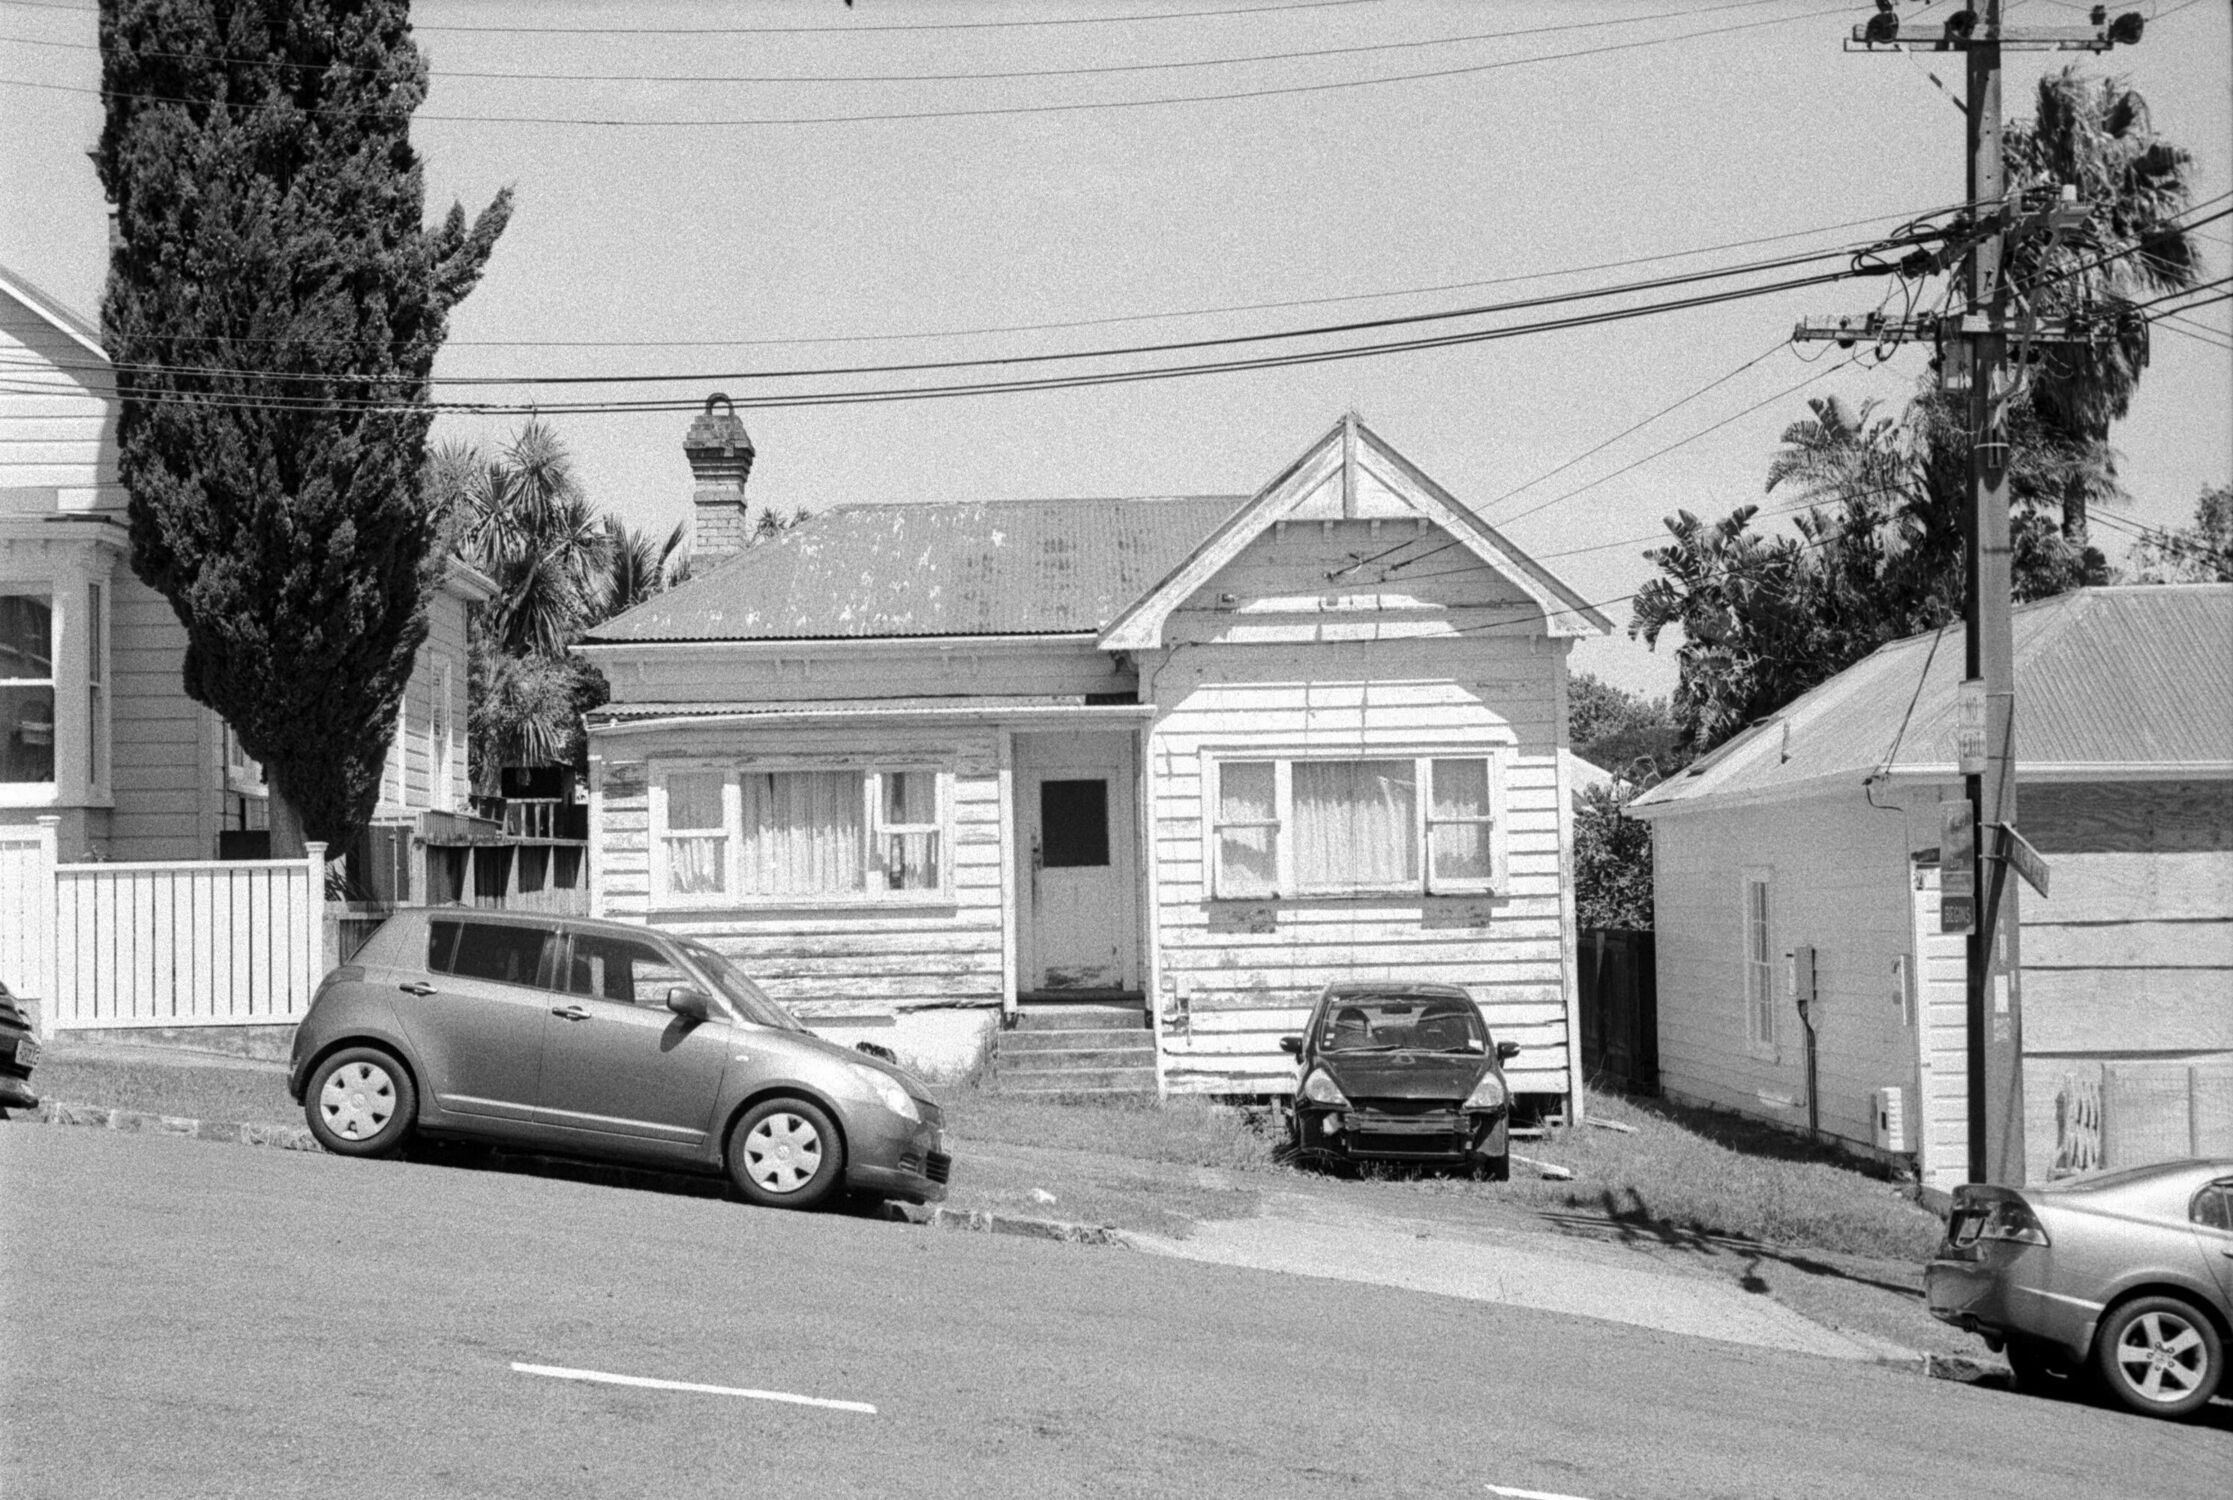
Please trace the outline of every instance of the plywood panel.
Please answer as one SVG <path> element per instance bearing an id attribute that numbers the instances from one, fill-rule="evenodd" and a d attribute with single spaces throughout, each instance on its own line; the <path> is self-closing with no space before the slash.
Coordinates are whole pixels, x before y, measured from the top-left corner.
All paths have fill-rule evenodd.
<path id="1" fill-rule="evenodd" d="M 2135 969 L 2131 970 L 2027 970 L 2023 977 L 2025 1050 L 2029 1053 L 2078 1053 L 2099 1054 L 2233 1050 L 2233 969 Z"/>

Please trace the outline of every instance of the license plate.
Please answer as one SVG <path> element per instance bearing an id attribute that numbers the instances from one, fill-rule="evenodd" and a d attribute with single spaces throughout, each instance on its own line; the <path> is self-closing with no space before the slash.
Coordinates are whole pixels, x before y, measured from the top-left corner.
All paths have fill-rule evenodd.
<path id="1" fill-rule="evenodd" d="M 41 1052 L 41 1044 L 34 1038 L 26 1036 L 17 1039 L 11 1044 L 12 1060 L 21 1066 L 28 1067 L 35 1063 Z"/>

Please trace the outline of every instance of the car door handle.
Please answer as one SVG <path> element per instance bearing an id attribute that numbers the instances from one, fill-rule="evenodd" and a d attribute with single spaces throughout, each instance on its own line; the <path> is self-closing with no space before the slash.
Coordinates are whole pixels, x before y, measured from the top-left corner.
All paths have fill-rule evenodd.
<path id="1" fill-rule="evenodd" d="M 434 987 L 423 982 L 414 981 L 400 984 L 399 989 L 404 992 L 423 997 L 437 993 Z"/>
<path id="2" fill-rule="evenodd" d="M 550 1013 L 554 1015 L 570 1021 L 583 1021 L 591 1018 L 591 1014 L 579 1006 L 570 1005 L 565 1007 L 553 1007 Z"/>

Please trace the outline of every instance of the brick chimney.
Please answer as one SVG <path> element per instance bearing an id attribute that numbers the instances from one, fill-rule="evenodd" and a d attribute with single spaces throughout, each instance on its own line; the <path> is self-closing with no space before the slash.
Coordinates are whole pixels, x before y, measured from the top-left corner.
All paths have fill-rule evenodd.
<path id="1" fill-rule="evenodd" d="M 691 536 L 692 559 L 701 566 L 741 551 L 749 538 L 744 491 L 756 452 L 727 395 L 717 392 L 707 398 L 704 409 L 690 424 L 683 447 L 695 481 Z"/>

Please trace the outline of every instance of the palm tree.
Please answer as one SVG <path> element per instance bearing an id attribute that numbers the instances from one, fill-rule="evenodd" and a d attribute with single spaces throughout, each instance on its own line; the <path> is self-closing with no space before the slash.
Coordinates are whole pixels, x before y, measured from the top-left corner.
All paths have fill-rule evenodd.
<path id="1" fill-rule="evenodd" d="M 655 544 L 649 536 L 625 526 L 616 516 L 606 516 L 607 564 L 602 596 L 592 623 L 601 623 L 639 605 L 684 578 L 688 565 L 688 518 L 678 523 L 663 544 Z"/>
<path id="2" fill-rule="evenodd" d="M 2045 358 L 2032 384 L 2031 400 L 2046 431 L 2069 444 L 2091 444 L 2099 451 L 2072 467 L 2061 498 L 2064 535 L 2082 544 L 2090 504 L 2121 495 L 2114 485 L 2115 455 L 2106 448 L 2110 423 L 2125 416 L 2150 355 L 2149 322 L 2135 303 L 2193 286 L 2200 277 L 2199 244 L 2174 222 L 2191 206 L 2192 153 L 2156 135 L 2145 99 L 2121 78 L 2087 78 L 2068 68 L 2040 80 L 2035 120 L 2011 125 L 2003 142 L 2009 190 L 2058 190 L 2068 184 L 2092 210 L 2083 226 L 2055 241 L 2038 235 L 2013 244 L 2007 267 L 2009 284 L 2040 313 L 2088 312 L 2106 325 L 2109 336 L 2098 344 L 2059 345 Z"/>
<path id="3" fill-rule="evenodd" d="M 499 459 L 484 464 L 463 483 L 461 541 L 468 558 L 499 586 L 489 619 L 496 647 L 507 655 L 561 657 L 583 627 L 597 616 L 612 543 L 574 474 L 571 458 L 553 429 L 532 418 Z"/>

